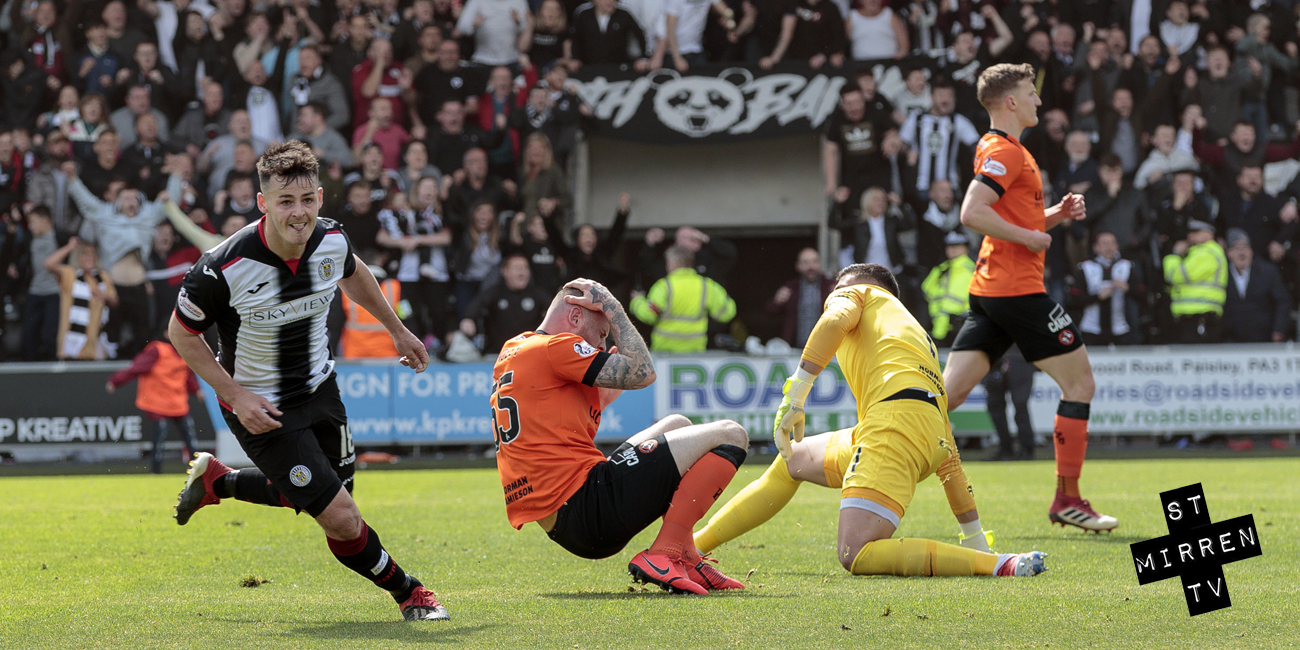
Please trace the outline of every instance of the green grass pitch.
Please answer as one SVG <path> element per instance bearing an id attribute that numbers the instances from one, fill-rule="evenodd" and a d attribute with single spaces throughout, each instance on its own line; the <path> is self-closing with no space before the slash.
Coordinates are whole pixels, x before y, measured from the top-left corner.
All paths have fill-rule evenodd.
<path id="1" fill-rule="evenodd" d="M 334 561 L 313 521 L 290 512 L 231 501 L 203 510 L 185 527 L 175 526 L 170 510 L 182 477 L 119 476 L 0 478 L 0 648 L 361 648 L 430 645 L 517 648 L 862 648 L 1274 648 L 1300 645 L 1300 524 L 1297 520 L 1300 465 L 1295 459 L 1092 461 L 1085 467 L 1085 495 L 1122 522 L 1116 534 L 1098 536 L 1049 526 L 1045 513 L 1053 488 L 1052 463 L 967 463 L 986 528 L 996 530 L 999 551 L 1038 549 L 1049 553 L 1049 572 L 1033 579 L 852 577 L 833 558 L 838 493 L 807 484 L 773 521 L 718 550 L 722 570 L 748 583 L 743 593 L 681 598 L 633 586 L 625 572 L 627 559 L 649 543 L 654 530 L 645 532 L 617 557 L 596 563 L 571 557 L 531 525 L 516 533 L 506 522 L 498 478 L 493 470 L 360 471 L 357 484 L 359 506 L 395 558 L 437 592 L 453 613 L 450 624 L 404 624 L 392 600 Z M 1214 521 L 1254 513 L 1265 555 L 1224 567 L 1234 607 L 1189 619 L 1177 579 L 1138 587 L 1128 544 L 1166 533 L 1157 493 L 1201 481 Z M 923 482 L 899 534 L 955 541 L 957 530 L 937 482 Z M 747 464 L 723 499 L 764 470 Z M 240 584 L 249 575 L 269 581 L 253 589 Z"/>

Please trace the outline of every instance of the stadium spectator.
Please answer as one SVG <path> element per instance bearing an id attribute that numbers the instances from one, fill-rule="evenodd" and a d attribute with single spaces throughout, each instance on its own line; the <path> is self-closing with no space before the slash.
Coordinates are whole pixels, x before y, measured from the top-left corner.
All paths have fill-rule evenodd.
<path id="1" fill-rule="evenodd" d="M 559 288 L 565 273 L 564 263 L 561 257 L 563 251 L 562 236 L 556 226 L 554 216 L 555 200 L 544 200 L 543 209 L 535 213 L 516 212 L 511 219 L 507 240 L 502 245 L 503 255 L 507 258 L 520 254 L 528 261 L 533 285 L 548 295 L 553 295 Z"/>
<path id="2" fill-rule="evenodd" d="M 1215 225 L 1222 233 L 1232 228 L 1239 228 L 1246 233 L 1254 249 L 1255 256 L 1276 263 L 1281 263 L 1286 254 L 1289 243 L 1294 240 L 1300 229 L 1295 205 L 1263 192 L 1263 169 L 1257 165 L 1248 165 L 1243 167 L 1238 175 L 1235 190 L 1223 193 L 1219 200 L 1219 210 Z"/>
<path id="3" fill-rule="evenodd" d="M 385 169 L 395 169 L 401 166 L 402 150 L 411 139 L 410 134 L 400 125 L 393 121 L 394 116 L 392 104 L 384 97 L 377 97 L 369 101 L 368 117 L 367 121 L 355 129 L 352 140 L 353 146 L 352 152 L 355 159 L 363 159 L 363 150 L 372 144 L 377 145 L 382 153 L 382 164 Z"/>
<path id="4" fill-rule="evenodd" d="M 1159 196 L 1168 193 L 1172 173 L 1178 169 L 1197 168 L 1197 162 L 1191 153 L 1175 148 L 1177 131 L 1172 124 L 1160 124 L 1155 127 L 1151 139 L 1153 147 L 1148 156 L 1138 168 L 1134 177 L 1133 186 L 1139 190 L 1148 190 L 1148 196 Z"/>
<path id="5" fill-rule="evenodd" d="M 225 52 L 215 39 L 203 14 L 198 10 L 193 8 L 179 13 L 178 20 L 181 26 L 171 43 L 176 62 L 178 78 L 186 95 L 201 98 L 204 93 L 203 82 L 207 79 L 224 79 L 228 67 Z M 161 52 L 166 62 L 166 47 Z"/>
<path id="6" fill-rule="evenodd" d="M 66 50 L 69 39 L 63 24 L 61 24 L 58 7 L 53 0 L 41 0 L 31 7 L 31 20 L 22 36 L 26 50 L 32 54 L 32 66 L 46 75 L 55 78 L 62 84 L 68 81 L 66 58 L 70 59 Z"/>
<path id="7" fill-rule="evenodd" d="M 435 181 L 435 190 L 440 187 L 442 175 L 440 171 L 429 162 L 427 145 L 421 140 L 412 140 L 406 143 L 402 153 L 402 165 L 398 172 L 401 186 L 405 192 L 413 190 L 420 180 L 426 177 L 432 177 Z"/>
<path id="8" fill-rule="evenodd" d="M 1258 138 L 1255 126 L 1245 120 L 1234 124 L 1228 138 L 1222 143 L 1204 142 L 1203 119 L 1192 115 L 1185 120 L 1194 127 L 1192 148 L 1195 154 L 1203 162 L 1213 168 L 1216 173 L 1215 179 L 1218 184 L 1225 185 L 1235 179 L 1245 166 L 1258 166 L 1294 158 L 1300 154 L 1300 122 L 1296 124 L 1297 133 L 1289 142 L 1277 143 Z"/>
<path id="9" fill-rule="evenodd" d="M 106 271 L 100 266 L 96 248 L 93 244 L 83 243 L 75 236 L 44 260 L 46 269 L 58 276 L 60 292 L 60 308 L 57 355 L 59 359 L 78 360 L 104 360 L 116 357 L 116 345 L 110 341 L 104 328 L 109 320 L 111 310 L 118 306 L 118 298 L 113 282 Z M 72 252 L 76 251 L 76 267 L 65 262 Z"/>
<path id="10" fill-rule="evenodd" d="M 209 178 L 209 191 L 214 194 L 216 190 L 223 187 L 226 174 L 236 166 L 236 144 L 241 143 L 248 143 L 256 157 L 261 155 L 269 143 L 253 136 L 251 119 L 247 110 L 237 108 L 231 112 L 227 128 L 228 132 L 211 140 L 196 162 L 197 171 Z M 250 168 L 241 171 L 251 171 Z"/>
<path id="11" fill-rule="evenodd" d="M 628 221 L 630 217 L 630 194 L 622 193 L 619 198 L 618 208 L 613 223 L 606 234 L 602 237 L 592 224 L 584 224 L 576 228 L 573 237 L 574 245 L 565 249 L 563 256 L 567 267 L 566 282 L 578 278 L 586 278 L 609 288 L 620 287 L 630 275 L 614 263 L 614 258 L 623 243 Z"/>
<path id="12" fill-rule="evenodd" d="M 1126 252 L 1145 240 L 1151 224 L 1147 199 L 1141 191 L 1123 181 L 1122 161 L 1113 152 L 1102 156 L 1098 171 L 1101 182 L 1084 192 L 1084 200 L 1088 208 L 1088 218 L 1082 223 L 1094 239 L 1102 232 L 1111 233 L 1118 243 L 1119 251 Z"/>
<path id="13" fill-rule="evenodd" d="M 102 8 L 101 17 L 106 26 L 109 47 L 116 55 L 120 61 L 125 62 L 130 60 L 135 52 L 137 44 L 148 39 L 145 33 L 129 24 L 126 3 L 122 0 L 109 0 Z"/>
<path id="14" fill-rule="evenodd" d="M 165 141 L 169 138 L 168 120 L 164 113 L 153 106 L 149 87 L 141 85 L 132 85 L 126 93 L 126 105 L 113 112 L 109 118 L 109 122 L 118 133 L 121 139 L 121 147 L 126 148 L 135 143 L 135 122 L 138 117 L 145 114 L 152 114 L 157 121 L 160 138 Z"/>
<path id="15" fill-rule="evenodd" d="M 995 364 L 981 382 L 984 386 L 987 394 L 987 410 L 998 436 L 998 449 L 989 461 L 1030 461 L 1034 459 L 1036 442 L 1029 413 L 1029 400 L 1033 392 L 1033 376 L 1036 370 L 1034 365 L 1025 360 L 1017 345 L 1012 345 L 1006 354 Z M 1009 392 L 1014 407 L 1019 451 L 1016 450 L 1016 438 L 1012 438 L 1007 417 L 1007 396 Z"/>
<path id="16" fill-rule="evenodd" d="M 115 179 L 125 179 L 129 173 L 120 163 L 119 136 L 115 130 L 110 128 L 100 133 L 93 146 L 94 157 L 82 165 L 79 177 L 96 197 L 105 197 L 110 183 Z"/>
<path id="17" fill-rule="evenodd" d="M 376 317 L 343 294 L 340 298 L 346 319 L 342 327 L 339 350 L 343 359 L 384 358 L 390 359 L 400 356 L 388 332 Z M 371 264 L 370 269 L 378 281 L 383 298 L 399 317 L 406 316 L 403 301 L 402 283 L 395 279 L 388 277 L 386 271 L 380 266 Z"/>
<path id="18" fill-rule="evenodd" d="M 1188 0 L 1171 0 L 1167 5 L 1165 12 L 1165 20 L 1161 21 L 1158 33 L 1161 42 L 1171 49 L 1180 57 L 1188 54 L 1200 41 L 1200 25 L 1196 22 L 1190 20 L 1191 16 Z"/>
<path id="19" fill-rule="evenodd" d="M 540 202 L 547 199 L 552 200 L 559 210 L 557 227 L 563 232 L 571 218 L 569 214 L 573 206 L 573 197 L 568 188 L 568 183 L 564 172 L 556 163 L 551 147 L 551 141 L 543 133 L 533 133 L 527 137 L 523 150 L 520 188 L 521 210 L 528 214 L 535 214 L 539 210 Z M 554 290 L 558 290 L 559 285 L 555 285 Z"/>
<path id="20" fill-rule="evenodd" d="M 651 51 L 647 46 L 647 38 L 642 26 L 630 12 L 612 0 L 594 0 L 591 4 L 581 6 L 574 16 L 564 58 L 580 65 L 631 64 L 638 72 L 649 69 Z M 546 65 L 533 56 L 533 64 L 540 66 Z"/>
<path id="21" fill-rule="evenodd" d="M 410 3 L 409 9 L 394 28 L 391 38 L 393 49 L 394 60 L 405 62 L 410 57 L 417 56 L 421 48 L 419 41 L 425 28 L 430 26 L 437 27 L 434 23 L 434 8 L 432 0 L 416 0 Z M 412 70 L 412 74 L 419 71 Z"/>
<path id="22" fill-rule="evenodd" d="M 178 77 L 168 68 L 160 65 L 157 44 L 151 41 L 145 40 L 136 43 L 130 63 L 118 70 L 114 80 L 119 92 L 138 86 L 146 87 L 150 94 L 151 105 L 157 108 L 165 115 L 174 116 L 179 114 L 189 99 L 186 95 Z"/>
<path id="23" fill-rule="evenodd" d="M 895 273 L 901 273 L 906 259 L 897 233 L 916 228 L 914 217 L 896 204 L 892 204 L 882 188 L 872 187 L 865 191 L 857 208 L 848 204 L 848 193 L 843 189 L 837 191 L 828 226 L 841 232 L 840 268 L 855 263 L 868 263 L 881 265 Z"/>
<path id="24" fill-rule="evenodd" d="M 526 101 L 528 94 L 516 91 L 515 78 L 510 69 L 504 66 L 494 67 L 489 76 L 487 92 L 479 98 L 478 126 L 486 131 L 493 129 L 498 115 L 505 116 L 508 124 L 512 116 Z M 497 147 L 489 152 L 489 158 L 491 173 L 506 178 L 516 177 L 515 161 L 518 156 L 521 135 L 513 128 Z M 523 75 L 525 87 L 532 87 L 536 80 L 535 68 L 527 68 Z"/>
<path id="25" fill-rule="evenodd" d="M 1226 300 L 1226 286 L 1228 282 L 1228 263 L 1222 248 L 1214 239 L 1215 229 L 1210 223 L 1193 221 L 1188 224 L 1188 237 L 1174 245 L 1173 253 L 1163 258 L 1164 278 L 1169 287 L 1171 313 L 1174 318 L 1175 341 L 1183 344 L 1214 343 L 1221 339 L 1223 306 Z"/>
<path id="26" fill-rule="evenodd" d="M 273 49 L 276 44 L 271 32 L 271 23 L 266 13 L 256 12 L 248 16 L 243 28 L 243 34 L 244 38 L 235 44 L 231 52 L 231 56 L 237 72 L 241 76 L 245 75 L 250 65 L 255 61 L 259 61 Z"/>
<path id="27" fill-rule="evenodd" d="M 328 64 L 335 77 L 342 82 L 351 84 L 352 74 L 356 67 L 366 60 L 368 54 L 370 43 L 374 38 L 374 30 L 367 15 L 363 13 L 357 13 L 347 19 L 346 39 L 342 42 L 335 43 L 330 52 Z"/>
<path id="28" fill-rule="evenodd" d="M 434 24 L 428 24 L 420 28 L 416 50 L 404 59 L 403 63 L 410 72 L 414 81 L 419 79 L 419 75 L 423 72 L 425 68 L 436 64 L 439 58 L 439 52 L 443 39 L 443 33 L 440 27 Z M 414 99 L 417 93 L 415 89 L 416 82 L 412 82 L 412 87 L 407 89 L 403 96 L 414 111 Z M 417 7 L 428 0 L 422 0 L 416 4 Z"/>
<path id="29" fill-rule="evenodd" d="M 839 109 L 825 123 L 821 162 L 825 195 L 830 198 L 841 186 L 849 189 L 851 198 L 858 196 L 869 186 L 882 184 L 886 166 L 881 148 L 881 142 L 886 132 L 894 127 L 890 115 L 879 110 L 869 113 L 867 100 L 859 86 L 847 84 L 840 89 Z M 887 106 L 875 106 L 887 110 Z M 869 83 L 874 87 L 874 79 Z"/>
<path id="30" fill-rule="evenodd" d="M 541 119 L 529 112 L 526 105 L 525 110 L 527 124 L 518 127 L 521 139 L 525 138 L 535 129 L 539 129 L 546 133 L 551 141 L 556 161 L 562 168 L 567 165 L 568 158 L 576 144 L 576 138 L 580 122 L 592 115 L 591 109 L 576 93 L 576 87 L 569 82 L 567 67 L 554 65 L 542 74 L 550 98 L 548 115 Z"/>
<path id="31" fill-rule="evenodd" d="M 279 79 L 270 79 L 262 61 L 252 61 L 238 85 L 233 97 L 235 106 L 248 111 L 253 129 L 253 137 L 273 144 L 283 140 L 284 132 L 282 125 L 281 113 L 276 96 L 283 85 Z M 278 90 L 273 92 L 272 87 Z"/>
<path id="32" fill-rule="evenodd" d="M 820 255 L 814 248 L 804 248 L 798 253 L 795 269 L 798 277 L 780 286 L 764 308 L 770 314 L 781 314 L 783 321 L 781 338 L 795 348 L 802 348 L 822 313 L 824 304 L 835 285 L 835 281 L 824 273 Z"/>
<path id="33" fill-rule="evenodd" d="M 961 31 L 953 37 L 951 53 L 939 69 L 939 75 L 953 82 L 956 94 L 955 110 L 969 119 L 982 130 L 986 126 L 987 114 L 979 103 L 976 94 L 977 81 L 981 72 L 1001 56 L 1013 44 L 1014 36 L 991 4 L 983 4 L 980 13 L 996 29 L 996 38 L 979 40 L 973 31 Z"/>
<path id="34" fill-rule="evenodd" d="M 1272 21 L 1266 14 L 1256 13 L 1249 17 L 1246 24 L 1247 34 L 1236 41 L 1235 48 L 1239 63 L 1244 59 L 1253 73 L 1258 68 L 1259 85 L 1246 90 L 1243 108 L 1248 118 L 1254 123 L 1258 134 L 1285 133 L 1285 129 L 1280 126 L 1286 113 L 1285 102 L 1280 86 L 1274 87 L 1273 79 L 1290 75 L 1296 68 L 1296 59 L 1300 54 L 1300 49 L 1293 40 L 1284 44 L 1285 55 L 1270 40 Z M 1289 17 L 1290 22 L 1294 22 L 1294 17 Z"/>
<path id="35" fill-rule="evenodd" d="M 329 109 L 322 103 L 312 102 L 298 108 L 295 130 L 289 135 L 288 139 L 302 141 L 308 144 L 324 166 L 337 165 L 343 168 L 350 168 L 354 166 L 354 157 L 351 148 L 343 137 L 336 130 L 329 128 L 327 114 Z"/>
<path id="36" fill-rule="evenodd" d="M 1125 87 L 1118 87 L 1114 91 L 1108 104 L 1104 102 L 1099 104 L 1100 140 L 1096 151 L 1101 154 L 1114 153 L 1120 160 L 1122 169 L 1126 175 L 1130 175 L 1136 171 L 1141 150 L 1142 123 L 1135 117 L 1132 91 Z M 1104 105 L 1108 110 L 1100 110 Z"/>
<path id="37" fill-rule="evenodd" d="M 1091 157 L 1092 144 L 1087 133 L 1081 130 L 1075 130 L 1068 133 L 1065 140 L 1066 161 L 1053 176 L 1054 194 L 1063 196 L 1067 191 L 1082 195 L 1101 182 L 1097 161 Z"/>
<path id="38" fill-rule="evenodd" d="M 346 202 L 337 219 L 347 233 L 352 244 L 362 259 L 372 259 L 376 257 L 374 253 L 378 247 L 378 237 L 381 227 L 379 214 L 383 201 L 374 200 L 374 189 L 370 181 L 363 179 L 356 179 L 347 182 Z"/>
<path id="39" fill-rule="evenodd" d="M 655 282 L 648 293 L 633 292 L 630 310 L 637 319 L 653 327 L 650 349 L 655 352 L 703 352 L 707 345 L 707 336 L 710 318 L 728 324 L 736 315 L 736 304 L 723 287 L 713 280 L 696 272 L 694 252 L 686 247 L 674 245 L 664 252 L 667 275 Z"/>
<path id="40" fill-rule="evenodd" d="M 488 151 L 500 146 L 505 137 L 506 127 L 504 115 L 496 116 L 493 131 L 485 132 L 473 124 L 465 123 L 466 107 L 456 100 L 450 99 L 444 102 L 438 113 L 436 128 L 429 132 L 426 142 L 430 153 L 430 161 L 446 175 L 450 174 L 459 169 L 471 149 L 481 148 Z"/>
<path id="41" fill-rule="evenodd" d="M 930 269 L 952 258 L 946 250 L 949 245 L 946 241 L 950 234 L 958 231 L 964 239 L 965 235 L 959 232 L 962 228 L 960 220 L 960 207 L 952 185 L 947 179 L 937 179 L 931 184 L 928 195 L 929 202 L 917 223 L 917 264 L 923 269 Z"/>
<path id="42" fill-rule="evenodd" d="M 138 380 L 135 405 L 155 425 L 150 464 L 150 473 L 161 474 L 165 443 L 170 425 L 179 431 L 184 445 L 182 458 L 189 461 L 197 452 L 197 441 L 194 422 L 190 415 L 189 395 L 201 395 L 197 378 L 171 344 L 166 331 L 160 331 L 158 339 L 153 341 L 134 357 L 129 367 L 119 370 L 109 377 L 105 389 L 110 394 L 134 379 Z"/>
<path id="43" fill-rule="evenodd" d="M 1125 345 L 1139 342 L 1140 335 L 1135 318 L 1138 304 L 1145 300 L 1145 289 L 1141 266 L 1122 257 L 1122 248 L 1114 234 L 1105 230 L 1097 230 L 1093 236 L 1092 251 L 1095 257 L 1077 264 L 1067 282 L 1066 307 L 1078 315 L 1077 322 L 1086 346 Z"/>
<path id="44" fill-rule="evenodd" d="M 149 197 L 156 196 L 163 188 L 166 181 L 161 172 L 164 162 L 164 150 L 159 135 L 156 118 L 150 113 L 136 117 L 135 129 L 135 142 L 121 153 L 121 165 L 130 176 L 133 186 L 142 191 Z"/>
<path id="45" fill-rule="evenodd" d="M 202 99 L 197 106 L 191 106 L 184 112 L 172 130 L 170 145 L 176 149 L 184 149 L 196 160 L 212 140 L 227 133 L 231 111 L 224 106 L 225 96 L 222 84 L 210 79 L 203 83 Z"/>
<path id="46" fill-rule="evenodd" d="M 663 228 L 649 228 L 644 236 L 644 244 L 639 254 L 640 287 L 649 286 L 669 273 L 666 263 L 666 250 L 670 245 L 682 247 L 693 254 L 693 267 L 698 274 L 709 278 L 725 286 L 726 279 L 737 259 L 737 249 L 733 243 L 725 239 L 713 237 L 691 226 L 681 226 L 675 231 L 672 242 L 664 242 L 665 234 Z"/>
<path id="47" fill-rule="evenodd" d="M 30 235 L 24 254 L 18 257 L 27 261 L 25 271 L 30 280 L 22 316 L 22 360 L 27 361 L 51 361 L 55 359 L 57 337 L 59 322 L 60 288 L 58 274 L 46 266 L 45 261 L 60 248 L 56 239 L 55 225 L 48 208 L 38 205 L 27 213 L 27 229 Z"/>
<path id="48" fill-rule="evenodd" d="M 79 160 L 89 160 L 96 157 L 93 148 L 99 137 L 104 131 L 113 129 L 108 120 L 109 113 L 106 100 L 101 95 L 89 94 L 82 97 L 78 109 L 79 117 L 71 122 L 66 132 L 73 147 L 73 153 Z"/>
<path id="49" fill-rule="evenodd" d="M 467 317 L 470 304 L 498 268 L 502 261 L 498 218 L 496 210 L 492 203 L 484 201 L 474 204 L 470 211 L 468 222 L 457 237 L 453 251 L 452 266 L 455 277 L 454 293 L 458 319 Z"/>
<path id="50" fill-rule="evenodd" d="M 958 165 L 959 152 L 973 147 L 980 137 L 973 124 L 964 116 L 953 112 L 955 108 L 955 90 L 950 81 L 937 79 L 931 86 L 931 107 L 927 113 L 912 113 L 899 129 L 900 136 L 909 147 L 918 153 L 917 172 L 915 191 L 922 195 L 927 194 L 931 182 L 938 178 L 946 178 L 955 186 L 962 186 L 965 167 Z"/>
<path id="51" fill-rule="evenodd" d="M 213 205 L 213 232 L 221 231 L 227 219 L 237 215 L 243 217 L 246 223 L 256 220 L 260 213 L 256 202 L 257 186 L 258 182 L 255 174 L 235 172 L 227 176 L 225 188 L 215 194 Z"/>
<path id="52" fill-rule="evenodd" d="M 114 79 L 123 62 L 110 50 L 107 28 L 102 21 L 91 21 L 85 29 L 86 49 L 78 58 L 76 79 L 78 79 L 85 94 L 108 95 L 114 88 Z M 6 71 L 12 71 L 15 62 L 11 59 L 7 62 Z"/>
<path id="53" fill-rule="evenodd" d="M 474 51 L 472 61 L 479 64 L 491 66 L 501 65 L 518 66 L 520 62 L 519 38 L 532 16 L 528 3 L 523 0 L 467 0 L 455 28 L 459 35 L 474 36 Z"/>
<path id="54" fill-rule="evenodd" d="M 483 336 L 482 350 L 485 354 L 496 355 L 506 341 L 526 331 L 539 327 L 541 317 L 550 303 L 551 295 L 537 287 L 531 280 L 529 263 L 522 254 L 514 254 L 506 257 L 501 265 L 500 274 L 501 280 L 486 288 L 469 304 L 459 326 L 460 331 L 472 339 L 481 332 Z"/>
<path id="55" fill-rule="evenodd" d="M 44 206 L 50 211 L 56 233 L 70 234 L 78 231 L 81 219 L 75 205 L 68 197 L 68 186 L 71 176 L 65 166 L 71 160 L 71 144 L 62 131 L 53 131 L 46 137 L 44 145 L 46 155 L 40 167 L 31 172 L 27 186 L 26 199 L 36 206 Z"/>
<path id="56" fill-rule="evenodd" d="M 922 65 L 914 64 L 910 67 L 902 68 L 904 83 L 902 87 L 897 89 L 893 95 L 886 97 L 894 106 L 898 114 L 904 117 L 895 117 L 895 122 L 901 124 L 911 113 L 925 113 L 931 109 L 932 101 L 926 69 Z"/>
<path id="57" fill-rule="evenodd" d="M 942 241 L 947 259 L 932 268 L 922 283 L 921 289 L 928 303 L 930 322 L 930 335 L 938 347 L 949 347 L 962 325 L 969 310 L 969 285 L 976 268 L 974 260 L 970 256 L 970 243 L 965 234 L 959 231 L 951 231 L 946 234 Z"/>
<path id="58" fill-rule="evenodd" d="M 846 27 L 852 59 L 861 61 L 891 58 L 903 59 L 911 50 L 910 38 L 904 20 L 890 8 L 884 0 L 858 0 L 854 9 L 848 13 Z"/>
<path id="59" fill-rule="evenodd" d="M 461 61 L 459 44 L 453 38 L 440 41 L 436 62 L 424 65 L 412 84 L 414 99 L 409 117 L 413 136 L 418 139 L 432 138 L 442 121 L 448 102 L 465 103 L 460 107 L 463 111 L 477 113 L 477 93 L 471 89 L 471 81 L 474 77 Z"/>
<path id="60" fill-rule="evenodd" d="M 1195 185 L 1197 179 L 1194 171 L 1189 169 L 1174 172 L 1172 183 L 1172 197 L 1161 202 L 1157 209 L 1154 225 L 1153 240 L 1149 245 L 1157 252 L 1156 261 L 1171 253 L 1176 242 L 1186 239 L 1188 222 L 1194 221 L 1211 222 L 1209 206 L 1196 196 Z"/>
<path id="61" fill-rule="evenodd" d="M 393 276 L 401 285 L 402 296 L 409 306 L 409 313 L 405 318 L 408 328 L 430 348 L 436 350 L 450 329 L 451 316 L 449 300 L 451 296 L 448 250 L 452 240 L 452 233 L 437 210 L 438 181 L 433 177 L 425 177 L 413 184 L 409 202 L 405 195 L 395 193 L 391 207 L 380 211 L 378 218 L 382 227 L 377 236 L 378 245 L 391 251 L 396 257 Z"/>
<path id="62" fill-rule="evenodd" d="M 1291 299 L 1277 267 L 1266 261 L 1255 257 L 1249 237 L 1245 231 L 1234 228 L 1227 231 L 1227 256 L 1230 264 L 1224 309 L 1225 341 L 1248 343 L 1279 342 L 1287 340 L 1291 327 L 1290 317 Z"/>
<path id="63" fill-rule="evenodd" d="M 535 18 L 530 16 L 524 31 L 520 37 L 520 67 L 525 70 L 543 68 L 557 62 L 564 65 L 570 65 L 570 31 L 563 4 L 558 0 L 544 0 L 538 6 L 538 11 Z M 643 57 L 646 50 L 643 44 L 640 49 Z"/>
<path id="64" fill-rule="evenodd" d="M 354 112 L 352 124 L 354 129 L 364 128 L 371 117 L 370 113 L 377 99 L 390 104 L 389 121 L 401 126 L 406 122 L 407 110 L 402 95 L 413 81 L 402 62 L 394 60 L 391 41 L 384 39 L 373 39 L 369 46 L 366 59 L 360 62 L 351 72 L 350 79 Z"/>
<path id="65" fill-rule="evenodd" d="M 503 179 L 490 175 L 486 151 L 481 148 L 472 148 L 463 153 L 463 167 L 450 174 L 443 174 L 441 192 L 448 217 L 453 223 L 460 224 L 466 223 L 474 206 L 483 202 L 489 203 L 498 211 L 512 208 L 517 200 L 518 186 L 512 179 Z"/>
<path id="66" fill-rule="evenodd" d="M 78 106 L 80 102 L 80 94 L 76 87 L 70 84 L 65 84 L 59 89 L 55 105 L 49 110 L 37 116 L 35 124 L 36 132 L 40 134 L 47 134 L 57 130 L 65 131 L 79 116 Z"/>
<path id="67" fill-rule="evenodd" d="M 734 11 L 721 0 L 665 0 L 664 7 L 665 22 L 663 32 L 650 59 L 650 69 L 661 69 L 667 65 L 684 74 L 692 65 L 703 65 L 708 62 L 703 47 L 703 37 L 710 10 L 714 9 L 726 19 L 734 20 Z"/>
<path id="68" fill-rule="evenodd" d="M 1243 98 L 1259 86 L 1262 68 L 1257 62 L 1253 65 L 1245 58 L 1235 71 L 1231 70 L 1231 59 L 1228 50 L 1221 46 L 1208 48 L 1206 56 L 1206 76 L 1202 77 L 1190 67 L 1184 74 L 1184 88 L 1181 92 L 1180 105 L 1195 104 L 1201 106 L 1204 114 L 1206 138 L 1212 142 L 1228 137 L 1237 122 L 1243 119 Z"/>
<path id="69" fill-rule="evenodd" d="M 351 115 L 347 92 L 339 78 L 329 69 L 324 66 L 318 48 L 308 45 L 299 50 L 299 71 L 286 86 L 286 93 L 280 104 L 285 112 L 283 117 L 286 122 L 292 117 L 294 109 L 316 102 L 327 108 L 324 114 L 327 124 L 331 129 L 342 130 L 351 124 Z"/>
<path id="70" fill-rule="evenodd" d="M 47 104 L 46 96 L 58 88 L 57 78 L 49 77 L 38 68 L 28 65 L 26 54 L 18 52 L 6 52 L 0 59 L 4 71 L 0 88 L 3 92 L 3 105 L 4 113 L 0 120 L 0 124 L 12 128 L 30 128 L 36 125 L 38 117 Z"/>

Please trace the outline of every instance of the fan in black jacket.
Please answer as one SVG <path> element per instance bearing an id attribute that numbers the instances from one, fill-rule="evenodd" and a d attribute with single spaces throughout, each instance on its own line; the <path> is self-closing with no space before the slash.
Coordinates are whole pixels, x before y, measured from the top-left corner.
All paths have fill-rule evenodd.
<path id="1" fill-rule="evenodd" d="M 1262 259 L 1256 258 L 1248 235 L 1241 229 L 1234 228 L 1227 231 L 1227 254 L 1230 264 L 1224 309 L 1225 339 L 1230 342 L 1278 342 L 1286 340 L 1291 327 L 1290 320 L 1291 300 L 1276 266 Z"/>

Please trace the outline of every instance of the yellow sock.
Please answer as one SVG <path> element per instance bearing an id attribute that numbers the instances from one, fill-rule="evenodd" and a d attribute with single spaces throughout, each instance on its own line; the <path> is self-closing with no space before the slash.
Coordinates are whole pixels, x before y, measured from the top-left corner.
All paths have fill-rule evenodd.
<path id="1" fill-rule="evenodd" d="M 943 576 L 993 575 L 999 556 L 931 540 L 918 538 L 893 538 L 871 542 L 865 545 L 854 560 L 850 571 L 856 575 Z"/>
<path id="2" fill-rule="evenodd" d="M 955 516 L 960 516 L 976 509 L 976 505 L 972 489 L 965 474 L 959 457 L 955 454 L 939 466 L 938 477 L 944 488 L 950 508 Z"/>
<path id="3" fill-rule="evenodd" d="M 747 486 L 720 509 L 709 521 L 707 526 L 694 534 L 695 546 L 703 553 L 707 553 L 724 543 L 736 538 L 766 522 L 786 505 L 793 496 L 801 483 L 790 476 L 785 460 L 779 456 L 760 478 Z"/>

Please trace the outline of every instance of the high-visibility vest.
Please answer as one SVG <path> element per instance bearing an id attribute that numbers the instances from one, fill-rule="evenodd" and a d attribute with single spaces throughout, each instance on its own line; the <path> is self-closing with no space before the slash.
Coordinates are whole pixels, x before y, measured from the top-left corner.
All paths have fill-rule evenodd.
<path id="1" fill-rule="evenodd" d="M 969 311 L 969 285 L 975 271 L 975 262 L 967 255 L 962 255 L 939 264 L 933 268 L 921 285 L 927 300 L 932 324 L 931 333 L 934 339 L 944 339 L 951 330 L 951 318 Z"/>
<path id="2" fill-rule="evenodd" d="M 1226 298 L 1226 288 L 1228 280 L 1228 262 L 1221 246 L 1214 239 L 1188 248 L 1186 256 L 1168 255 L 1162 260 L 1165 279 L 1170 286 L 1171 312 L 1175 317 L 1213 313 L 1221 316 Z"/>
<path id="3" fill-rule="evenodd" d="M 342 357 L 346 359 L 367 358 L 389 358 L 399 356 L 390 334 L 377 318 L 342 294 L 343 306 L 347 318 L 341 337 Z M 380 283 L 380 287 L 387 302 L 397 311 L 400 300 L 400 283 L 396 280 L 390 279 Z"/>
<path id="4" fill-rule="evenodd" d="M 634 317 L 653 326 L 650 349 L 659 352 L 700 352 L 706 349 L 709 317 L 726 323 L 736 316 L 736 304 L 721 285 L 689 268 L 678 268 L 655 283 L 646 296 L 634 298 L 630 306 Z"/>
<path id="5" fill-rule="evenodd" d="M 146 346 L 157 350 L 158 358 L 150 371 L 138 377 L 136 405 L 140 410 L 165 417 L 183 417 L 189 413 L 189 398 L 187 389 L 189 368 L 170 343 L 163 341 L 153 341 Z"/>

